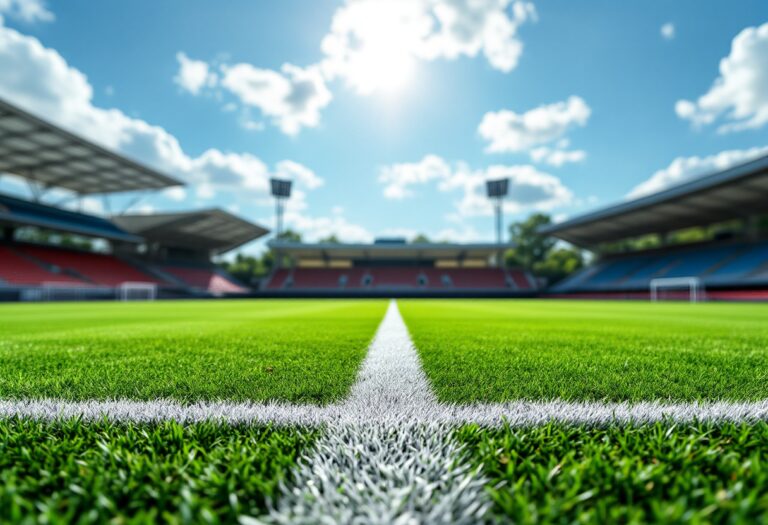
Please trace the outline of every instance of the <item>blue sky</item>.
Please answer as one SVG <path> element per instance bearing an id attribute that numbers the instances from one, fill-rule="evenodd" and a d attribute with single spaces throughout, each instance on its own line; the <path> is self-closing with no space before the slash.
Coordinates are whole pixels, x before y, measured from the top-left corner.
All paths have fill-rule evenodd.
<path id="1" fill-rule="evenodd" d="M 687 0 L 630 2 L 406 0 L 290 1 L 271 2 L 186 0 L 155 2 L 0 0 L 0 96 L 188 182 L 188 188 L 146 197 L 136 208 L 145 212 L 219 206 L 271 227 L 274 221 L 265 182 L 272 174 L 294 178 L 298 192 L 288 212 L 288 224 L 312 240 L 334 233 L 349 241 L 368 241 L 377 236 L 425 233 L 433 238 L 460 241 L 491 240 L 492 220 L 481 189 L 486 178 L 511 177 L 513 190 L 506 209 L 510 220 L 542 209 L 562 219 L 768 153 L 768 3 L 761 1 L 704 2 Z M 8 177 L 0 179 L 0 189 L 17 192 L 20 186 Z M 90 200 L 85 207 L 99 213 L 100 201 Z M 258 252 L 262 242 L 246 248 Z"/>

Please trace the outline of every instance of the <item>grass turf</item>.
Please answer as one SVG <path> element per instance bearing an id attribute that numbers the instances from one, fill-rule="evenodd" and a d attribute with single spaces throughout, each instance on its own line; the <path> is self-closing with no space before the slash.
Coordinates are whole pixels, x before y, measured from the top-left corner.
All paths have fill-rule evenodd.
<path id="1" fill-rule="evenodd" d="M 481 402 L 521 399 L 612 400 L 754 400 L 768 398 L 768 305 L 604 302 L 520 300 L 516 301 L 477 300 L 436 301 L 432 300 L 400 301 L 400 309 L 421 356 L 424 368 L 438 395 L 445 402 Z"/>
<path id="2" fill-rule="evenodd" d="M 43 423 L 20 419 L 0 420 L 0 523 L 74 523 L 236 523 L 240 515 L 260 515 L 266 510 L 266 502 L 286 478 L 302 451 L 311 445 L 317 435 L 317 430 L 225 425 L 206 422 L 185 427 L 171 422 L 160 424 L 113 424 L 104 422 L 85 425 L 77 420 Z"/>
<path id="3" fill-rule="evenodd" d="M 768 465 L 765 454 L 768 449 L 768 423 L 752 425 L 724 425 L 676 426 L 669 424 L 635 427 L 586 428 L 553 425 L 523 429 L 483 429 L 470 425 L 456 431 L 456 438 L 466 444 L 466 452 L 474 465 L 482 467 L 490 482 L 488 489 L 501 521 L 525 524 L 544 523 L 768 523 Z"/>
<path id="4" fill-rule="evenodd" d="M 141 399 L 169 398 L 185 402 L 200 400 L 278 400 L 325 403 L 343 398 L 347 393 L 387 306 L 385 301 L 182 301 L 147 303 L 80 303 L 40 305 L 5 304 L 0 309 L 0 398 L 34 398 L 49 397 L 72 400 L 126 398 Z"/>

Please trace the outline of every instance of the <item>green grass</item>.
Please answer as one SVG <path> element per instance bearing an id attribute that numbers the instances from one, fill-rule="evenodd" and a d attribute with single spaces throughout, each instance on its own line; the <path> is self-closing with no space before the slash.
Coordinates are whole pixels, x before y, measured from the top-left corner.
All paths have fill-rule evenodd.
<path id="1" fill-rule="evenodd" d="M 689 426 L 677 427 L 666 424 L 637 427 L 588 428 L 551 425 L 539 428 L 490 430 L 469 426 L 456 431 L 457 438 L 466 444 L 468 454 L 474 464 L 482 467 L 490 481 L 488 490 L 495 504 L 495 511 L 503 520 L 521 524 L 550 523 L 768 523 L 768 463 L 765 458 L 768 447 L 768 423 L 755 425 Z"/>
<path id="2" fill-rule="evenodd" d="M 42 305 L 4 304 L 0 309 L 0 398 L 34 398 L 49 397 L 72 400 L 124 398 L 139 399 L 171 398 L 186 402 L 200 400 L 279 400 L 326 403 L 344 397 L 352 384 L 368 346 L 386 310 L 386 301 L 183 301 L 147 303 L 77 303 Z"/>
<path id="3" fill-rule="evenodd" d="M 18 419 L 0 420 L 0 523 L 184 523 L 235 523 L 239 515 L 260 515 L 266 510 L 266 502 L 286 479 L 299 456 L 316 439 L 317 431 L 263 427 L 232 426 L 207 423 L 185 426 L 173 423 L 155 424 L 112 424 L 104 422 L 85 425 L 76 420 L 53 423 L 42 423 Z"/>
<path id="4" fill-rule="evenodd" d="M 752 400 L 768 398 L 768 305 L 731 304 L 643 303 L 620 302 L 458 300 L 454 301 L 411 300 L 400 302 L 400 308 L 420 354 L 426 372 L 440 398 L 447 402 L 479 402 L 521 399 L 612 400 Z"/>

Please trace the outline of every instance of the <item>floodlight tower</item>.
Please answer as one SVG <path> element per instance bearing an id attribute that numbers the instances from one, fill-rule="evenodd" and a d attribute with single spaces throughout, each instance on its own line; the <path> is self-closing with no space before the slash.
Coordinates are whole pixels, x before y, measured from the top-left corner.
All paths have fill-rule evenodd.
<path id="1" fill-rule="evenodd" d="M 279 240 L 283 233 L 283 219 L 285 202 L 291 195 L 292 182 L 289 180 L 270 178 L 271 188 L 271 193 L 276 202 L 276 226 L 275 239 Z"/>
<path id="2" fill-rule="evenodd" d="M 494 203 L 496 222 L 496 238 L 497 244 L 501 245 L 503 242 L 502 232 L 503 226 L 503 200 L 508 195 L 509 187 L 509 179 L 505 178 L 506 179 L 490 180 L 486 182 L 487 195 Z"/>

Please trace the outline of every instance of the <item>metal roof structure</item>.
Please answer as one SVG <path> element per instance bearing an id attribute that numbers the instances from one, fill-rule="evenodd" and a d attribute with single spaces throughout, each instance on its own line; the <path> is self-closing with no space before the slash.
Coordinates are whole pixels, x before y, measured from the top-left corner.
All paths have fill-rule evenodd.
<path id="1" fill-rule="evenodd" d="M 111 219 L 119 226 L 127 231 L 144 238 L 148 241 L 170 246 L 213 251 L 217 253 L 224 253 L 267 234 L 268 230 L 220 209 L 210 209 L 197 211 L 172 213 L 125 215 L 116 216 Z"/>
<path id="2" fill-rule="evenodd" d="M 136 243 L 140 242 L 141 238 L 124 231 L 109 221 L 103 218 L 71 211 L 38 203 L 31 202 L 6 195 L 0 193 L 0 225 L 9 225 L 14 227 L 25 226 L 33 226 L 66 233 L 72 233 L 89 237 L 93 237 L 119 241 Z"/>
<path id="3" fill-rule="evenodd" d="M 0 99 L 0 173 L 5 172 L 21 177 L 35 183 L 45 190 L 51 188 L 65 189 L 80 195 L 104 194 L 142 190 L 155 190 L 183 184 L 181 182 L 66 131 Z"/>
<path id="4" fill-rule="evenodd" d="M 768 155 L 756 160 L 696 179 L 660 192 L 586 214 L 567 221 L 542 228 L 540 233 L 549 234 L 579 246 L 593 247 L 606 242 L 611 242 L 653 233 L 664 233 L 686 228 L 706 225 L 768 212 Z"/>
<path id="5" fill-rule="evenodd" d="M 401 243 L 361 244 L 323 243 L 314 244 L 280 241 L 272 241 L 267 244 L 274 252 L 300 259 L 321 259 L 328 260 L 341 259 L 348 260 L 352 259 L 357 260 L 373 259 L 382 260 L 445 259 L 486 259 L 498 253 L 500 249 L 506 250 L 513 246 L 488 243 L 484 244 L 451 244 L 429 243 L 399 244 Z"/>

